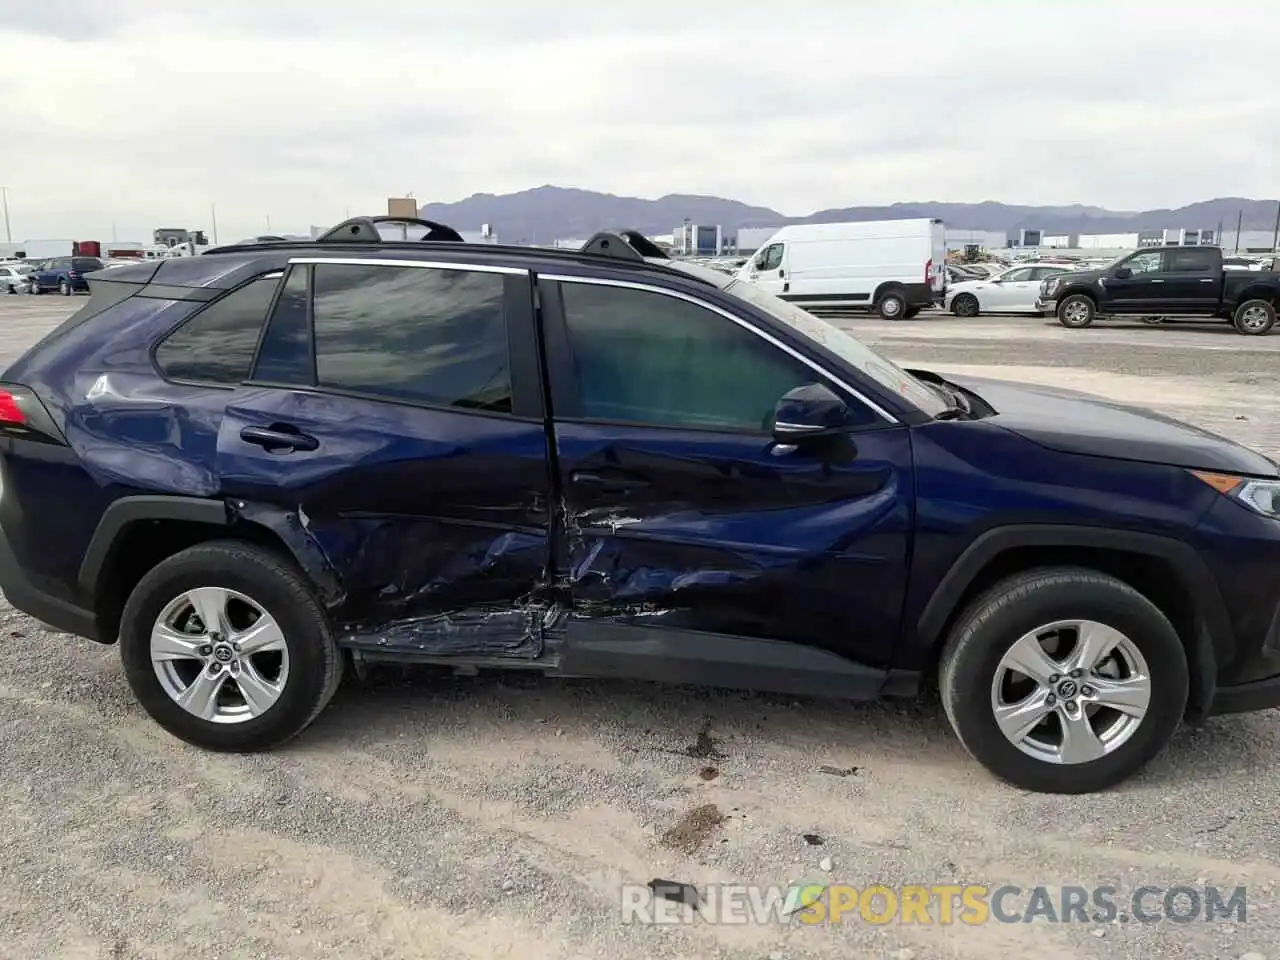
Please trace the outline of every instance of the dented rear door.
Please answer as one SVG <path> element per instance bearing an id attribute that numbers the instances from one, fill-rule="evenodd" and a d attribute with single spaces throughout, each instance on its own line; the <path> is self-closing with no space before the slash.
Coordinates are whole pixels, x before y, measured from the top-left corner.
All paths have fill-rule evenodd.
<path id="1" fill-rule="evenodd" d="M 882 681 L 898 633 L 910 543 L 913 489 L 909 434 L 850 397 L 849 442 L 821 456 L 776 444 L 770 435 L 773 408 L 785 392 L 804 383 L 825 382 L 813 367 L 689 296 L 628 284 L 562 277 L 541 283 L 558 471 L 563 493 L 564 576 L 576 627 L 605 626 L 610 636 L 642 641 L 655 630 L 784 641 L 828 651 L 867 667 L 866 685 Z"/>
<path id="2" fill-rule="evenodd" d="M 346 644 L 393 656 L 482 656 L 532 658 L 540 654 L 544 619 L 551 608 L 548 584 L 550 480 L 538 365 L 533 350 L 532 294 L 527 273 L 516 269 L 335 258 L 294 259 L 257 355 L 252 381 L 230 399 L 219 435 L 219 459 L 224 492 L 247 518 L 274 529 L 302 560 L 332 610 Z"/>

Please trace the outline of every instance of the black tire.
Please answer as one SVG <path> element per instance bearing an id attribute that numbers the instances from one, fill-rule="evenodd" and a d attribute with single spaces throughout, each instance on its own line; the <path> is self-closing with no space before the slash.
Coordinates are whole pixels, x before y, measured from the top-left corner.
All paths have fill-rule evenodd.
<path id="1" fill-rule="evenodd" d="M 41 291 L 38 284 L 33 281 L 33 282 L 28 285 L 27 291 L 28 295 L 39 295 Z"/>
<path id="2" fill-rule="evenodd" d="M 1094 571 L 1076 568 L 1044 568 L 1009 577 L 982 595 L 965 610 L 949 636 L 940 661 L 939 688 L 944 710 L 965 749 L 995 775 L 1019 787 L 1036 792 L 1076 794 L 1108 789 L 1136 773 L 1162 751 L 1179 725 L 1188 698 L 1189 680 L 1186 653 L 1173 626 L 1155 605 L 1125 583 Z M 1041 626 L 1070 619 L 1089 619 L 1111 626 L 1127 636 L 1146 661 L 1151 677 L 1151 696 L 1146 715 L 1127 741 L 1098 759 L 1078 764 L 1055 763 L 1027 755 L 998 728 L 992 702 L 992 688 L 1001 659 L 1021 637 Z"/>
<path id="3" fill-rule="evenodd" d="M 952 302 L 952 312 L 956 317 L 967 318 L 977 317 L 980 312 L 980 305 L 976 296 L 968 293 L 963 293 L 956 296 Z"/>
<path id="4" fill-rule="evenodd" d="M 1275 306 L 1266 300 L 1252 299 L 1240 304 L 1233 316 L 1232 323 L 1238 333 L 1250 336 L 1260 336 L 1269 334 L 1275 326 L 1277 319 L 1277 312 Z"/>
<path id="5" fill-rule="evenodd" d="M 1074 294 L 1061 301 L 1057 307 L 1057 317 L 1061 325 L 1070 329 L 1082 329 L 1091 325 L 1096 317 L 1096 305 L 1091 297 L 1081 294 Z"/>
<path id="6" fill-rule="evenodd" d="M 919 315 L 921 311 L 921 307 L 908 307 L 904 314 L 905 319 L 912 319 Z"/>
<path id="7" fill-rule="evenodd" d="M 59 292 L 64 296 L 71 296 L 73 291 L 69 283 L 65 280 L 59 282 Z"/>
<path id="8" fill-rule="evenodd" d="M 240 541 L 224 540 L 193 546 L 161 562 L 144 576 L 127 600 L 120 627 L 120 652 L 127 680 L 146 712 L 169 733 L 191 744 L 215 751 L 244 752 L 264 750 L 286 741 L 307 727 L 330 701 L 341 680 L 343 662 L 325 614 L 306 579 L 293 564 L 269 550 Z M 156 674 L 150 655 L 150 630 L 165 606 L 182 592 L 204 586 L 216 586 L 235 590 L 253 599 L 273 616 L 283 631 L 289 659 L 288 678 L 278 700 L 259 716 L 236 723 L 214 723 L 191 714 L 167 694 Z"/>
<path id="9" fill-rule="evenodd" d="M 908 305 L 902 292 L 897 290 L 890 290 L 881 294 L 876 303 L 875 308 L 881 318 L 887 320 L 899 320 L 904 318 Z"/>

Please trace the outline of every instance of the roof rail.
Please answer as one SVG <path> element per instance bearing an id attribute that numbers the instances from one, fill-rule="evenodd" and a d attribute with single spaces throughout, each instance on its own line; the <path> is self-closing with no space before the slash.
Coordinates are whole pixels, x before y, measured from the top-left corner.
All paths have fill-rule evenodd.
<path id="1" fill-rule="evenodd" d="M 342 222 L 316 238 L 316 242 L 366 242 L 370 243 L 393 242 L 382 236 L 378 229 L 379 224 L 392 224 L 415 225 L 427 228 L 427 234 L 413 242 L 464 242 L 462 236 L 451 227 L 432 221 L 411 217 L 387 216 L 355 217 Z"/>
<path id="2" fill-rule="evenodd" d="M 637 230 L 599 231 L 584 245 L 581 252 L 606 256 L 618 259 L 634 261 L 643 261 L 649 258 L 669 259 L 664 251 Z"/>

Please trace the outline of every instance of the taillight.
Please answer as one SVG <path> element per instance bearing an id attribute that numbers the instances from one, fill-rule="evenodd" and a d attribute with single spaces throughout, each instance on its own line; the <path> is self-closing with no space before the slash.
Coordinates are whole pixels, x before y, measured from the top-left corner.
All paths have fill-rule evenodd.
<path id="1" fill-rule="evenodd" d="M 26 418 L 14 394 L 7 390 L 0 389 L 0 424 L 22 425 L 26 423 Z"/>
<path id="2" fill-rule="evenodd" d="M 4 437 L 66 446 L 66 438 L 39 397 L 29 387 L 13 383 L 2 383 L 0 387 L 0 437 Z"/>
<path id="3" fill-rule="evenodd" d="M 78 279 L 79 276 L 77 272 L 73 271 L 69 271 L 68 274 L 69 279 Z"/>
<path id="4" fill-rule="evenodd" d="M 932 274 L 933 262 L 930 258 L 925 265 L 925 272 L 924 277 L 926 285 L 932 280 Z"/>

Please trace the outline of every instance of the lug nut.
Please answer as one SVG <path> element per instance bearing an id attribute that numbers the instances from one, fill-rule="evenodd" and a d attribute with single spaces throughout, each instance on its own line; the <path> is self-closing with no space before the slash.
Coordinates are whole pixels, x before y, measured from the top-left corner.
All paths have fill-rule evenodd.
<path id="1" fill-rule="evenodd" d="M 1056 695 L 1049 694 L 1046 699 L 1046 703 L 1051 706 L 1055 705 L 1057 703 L 1057 699 Z"/>
<path id="2" fill-rule="evenodd" d="M 1076 702 L 1072 700 L 1065 701 L 1065 708 L 1068 713 L 1074 714 L 1077 710 L 1077 706 Z"/>
<path id="3" fill-rule="evenodd" d="M 1052 674 L 1049 679 L 1049 683 L 1054 684 L 1058 683 L 1061 678 L 1059 674 Z"/>
<path id="4" fill-rule="evenodd" d="M 1091 687 L 1087 685 L 1082 687 L 1080 692 L 1082 696 L 1086 697 L 1090 697 L 1094 696 L 1096 691 Z"/>
<path id="5" fill-rule="evenodd" d="M 1070 676 L 1073 678 L 1080 678 L 1083 674 L 1083 670 L 1078 668 L 1071 671 Z"/>
<path id="6" fill-rule="evenodd" d="M 212 647 L 208 645 L 204 645 L 199 648 L 199 654 L 206 657 L 212 655 Z"/>
<path id="7" fill-rule="evenodd" d="M 216 662 L 210 664 L 208 672 L 211 676 L 216 676 L 221 670 L 221 665 Z"/>

